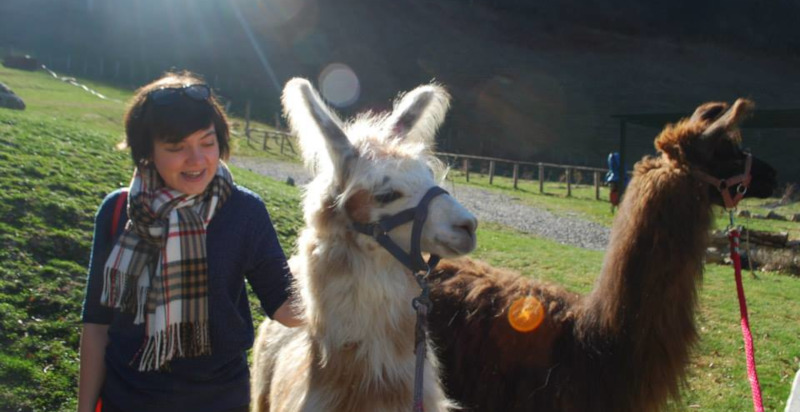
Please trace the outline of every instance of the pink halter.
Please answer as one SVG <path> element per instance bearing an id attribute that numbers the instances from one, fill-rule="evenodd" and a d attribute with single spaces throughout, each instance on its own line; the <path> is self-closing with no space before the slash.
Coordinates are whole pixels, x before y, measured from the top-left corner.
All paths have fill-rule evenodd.
<path id="1" fill-rule="evenodd" d="M 724 180 L 719 179 L 709 175 L 701 171 L 695 170 L 692 173 L 699 179 L 704 182 L 709 184 L 717 189 L 723 198 L 724 204 L 727 209 L 733 209 L 739 203 L 746 193 L 752 178 L 751 173 L 752 155 L 747 152 L 745 163 L 745 169 L 743 174 L 737 175 Z M 729 188 L 736 185 L 736 193 L 734 197 L 731 197 Z"/>

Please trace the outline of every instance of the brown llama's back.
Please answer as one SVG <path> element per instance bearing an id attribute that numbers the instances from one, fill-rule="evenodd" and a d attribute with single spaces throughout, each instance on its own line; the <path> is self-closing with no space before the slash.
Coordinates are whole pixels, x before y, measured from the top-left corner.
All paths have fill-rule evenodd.
<path id="1" fill-rule="evenodd" d="M 568 397 L 554 391 L 570 386 L 553 383 L 565 379 L 563 359 L 570 358 L 572 343 L 573 308 L 579 300 L 579 296 L 556 286 L 526 278 L 516 273 L 491 267 L 483 263 L 468 259 L 444 260 L 430 276 L 433 309 L 429 318 L 430 331 L 444 372 L 442 379 L 448 396 L 454 399 L 467 411 L 563 411 Z M 505 319 L 509 305 L 517 298 L 531 294 L 542 302 L 547 312 L 545 320 L 535 331 L 527 333 L 516 332 Z"/>

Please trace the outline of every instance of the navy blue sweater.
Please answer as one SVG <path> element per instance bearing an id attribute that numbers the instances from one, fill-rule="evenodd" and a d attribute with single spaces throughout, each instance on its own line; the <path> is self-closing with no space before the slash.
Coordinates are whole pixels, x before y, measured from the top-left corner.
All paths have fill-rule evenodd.
<path id="1" fill-rule="evenodd" d="M 237 185 L 222 208 L 217 211 L 207 229 L 207 254 L 209 277 L 209 318 L 212 355 L 172 360 L 169 372 L 140 372 L 130 362 L 144 342 L 144 325 L 133 325 L 133 315 L 113 310 L 99 304 L 102 289 L 104 264 L 116 240 L 127 222 L 127 214 L 123 206 L 116 234 L 111 235 L 112 217 L 120 191 L 115 191 L 105 198 L 96 215 L 93 245 L 82 318 L 84 323 L 109 324 L 109 341 L 105 356 L 107 371 L 101 397 L 121 409 L 130 411 L 171 412 L 189 411 L 204 412 L 217 412 L 249 404 L 249 372 L 246 353 L 254 341 L 254 329 L 245 288 L 245 278 L 258 297 L 264 310 L 270 318 L 287 299 L 291 275 L 283 252 L 263 201 L 255 194 Z"/>

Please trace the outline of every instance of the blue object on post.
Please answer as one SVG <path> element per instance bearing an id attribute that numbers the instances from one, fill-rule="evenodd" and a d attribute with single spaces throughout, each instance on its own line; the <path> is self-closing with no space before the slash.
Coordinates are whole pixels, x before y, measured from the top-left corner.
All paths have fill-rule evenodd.
<path id="1" fill-rule="evenodd" d="M 620 165 L 620 154 L 617 152 L 613 152 L 609 154 L 607 161 L 609 169 L 605 179 L 606 183 L 609 187 L 609 200 L 612 206 L 612 212 L 617 205 L 619 205 L 621 198 L 621 194 L 628 182 L 627 172 Z"/>
<path id="2" fill-rule="evenodd" d="M 622 169 L 620 166 L 620 154 L 617 152 L 613 152 L 608 155 L 608 159 L 607 161 L 609 170 L 607 171 L 605 179 L 606 183 L 615 183 L 619 184 L 620 180 L 620 172 Z M 626 169 L 622 172 L 625 176 L 623 185 L 627 186 L 628 180 L 627 173 Z"/>

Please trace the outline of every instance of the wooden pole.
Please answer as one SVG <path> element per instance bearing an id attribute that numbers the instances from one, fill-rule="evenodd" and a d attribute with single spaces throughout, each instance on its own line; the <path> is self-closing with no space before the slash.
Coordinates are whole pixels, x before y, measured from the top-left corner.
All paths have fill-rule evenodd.
<path id="1" fill-rule="evenodd" d="M 493 184 L 493 180 L 495 169 L 495 162 L 494 160 L 490 160 L 489 167 L 489 184 L 491 185 Z"/>
<path id="2" fill-rule="evenodd" d="M 247 100 L 246 104 L 245 113 L 245 135 L 247 136 L 248 142 L 249 144 L 251 139 L 250 132 L 250 125 L 251 105 L 251 101 Z M 266 142 L 266 138 L 265 136 L 265 140 Z"/>
<path id="3" fill-rule="evenodd" d="M 269 134 L 267 131 L 265 131 L 263 137 L 263 141 L 262 150 L 266 150 L 268 149 L 267 142 Z"/>
<path id="4" fill-rule="evenodd" d="M 286 139 L 285 135 L 281 134 L 281 138 L 280 151 L 281 154 L 284 154 L 284 149 L 285 139 Z"/>
<path id="5" fill-rule="evenodd" d="M 469 182 L 469 159 L 465 158 L 463 160 L 463 170 L 465 177 L 466 182 Z"/>
<path id="6" fill-rule="evenodd" d="M 567 167 L 569 168 L 566 168 L 566 173 L 567 193 L 567 197 L 571 197 L 572 193 L 571 192 L 572 169 L 572 168 Z"/>
<path id="7" fill-rule="evenodd" d="M 540 193 L 544 193 L 544 165 L 540 162 L 538 166 L 539 166 L 539 191 Z"/>
<path id="8" fill-rule="evenodd" d="M 519 164 L 514 162 L 513 167 L 513 187 L 515 190 L 518 188 L 519 168 Z"/>
<path id="9" fill-rule="evenodd" d="M 600 200 L 600 172 L 594 171 L 593 174 L 593 178 L 595 193 L 595 198 L 596 200 Z"/>

